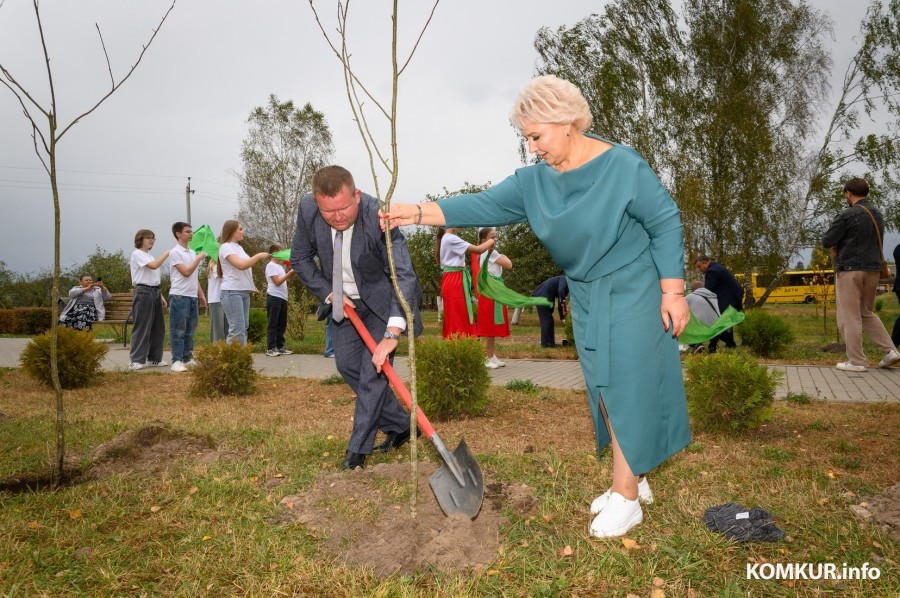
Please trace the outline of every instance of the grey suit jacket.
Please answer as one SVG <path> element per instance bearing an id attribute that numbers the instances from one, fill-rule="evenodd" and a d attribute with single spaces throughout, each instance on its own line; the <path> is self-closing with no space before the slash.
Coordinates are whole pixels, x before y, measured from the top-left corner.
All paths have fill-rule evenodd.
<path id="1" fill-rule="evenodd" d="M 379 226 L 378 212 L 379 204 L 375 198 L 362 192 L 359 207 L 359 212 L 352 235 L 351 246 L 351 265 L 361 299 L 370 311 L 386 323 L 390 317 L 406 317 L 391 284 L 385 237 Z M 332 229 L 322 218 L 313 196 L 309 193 L 299 201 L 297 222 L 291 248 L 291 264 L 302 282 L 323 304 L 332 291 L 332 272 L 333 256 Z M 404 237 L 397 228 L 390 231 L 396 270 L 401 290 L 414 313 L 414 327 L 407 323 L 407 329 L 412 328 L 417 336 L 424 330 L 418 308 L 422 293 Z"/>

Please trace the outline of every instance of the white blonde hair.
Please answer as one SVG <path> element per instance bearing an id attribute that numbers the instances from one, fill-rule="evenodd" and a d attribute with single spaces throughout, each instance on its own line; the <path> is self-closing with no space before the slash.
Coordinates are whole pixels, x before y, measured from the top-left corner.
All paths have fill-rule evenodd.
<path id="1" fill-rule="evenodd" d="M 551 75 L 544 75 L 533 78 L 517 97 L 510 115 L 511 122 L 520 132 L 524 127 L 524 122 L 555 124 L 572 124 L 580 132 L 586 131 L 591 126 L 592 116 L 586 100 L 578 88 L 570 82 Z"/>

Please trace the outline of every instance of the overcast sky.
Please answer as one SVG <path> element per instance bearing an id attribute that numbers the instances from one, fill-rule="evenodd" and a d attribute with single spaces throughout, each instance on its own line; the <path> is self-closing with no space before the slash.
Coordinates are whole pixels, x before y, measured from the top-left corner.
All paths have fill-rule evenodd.
<path id="1" fill-rule="evenodd" d="M 269 93 L 301 105 L 307 101 L 324 113 L 333 133 L 337 162 L 352 170 L 362 190 L 374 193 L 367 160 L 347 104 L 340 66 L 317 29 L 306 0 L 179 0 L 137 71 L 108 101 L 69 131 L 58 146 L 63 268 L 81 261 L 97 247 L 130 252 L 135 231 L 147 227 L 157 232 L 157 253 L 174 245 L 170 224 L 186 218 L 185 191 L 188 176 L 192 177 L 191 220 L 195 227 L 207 223 L 216 231 L 236 212 L 238 189 L 233 171 L 240 169 L 240 148 L 250 110 L 266 103 Z M 532 40 L 540 26 L 569 26 L 606 5 L 600 0 L 444 0 L 401 82 L 399 103 L 400 179 L 395 201 L 416 202 L 426 194 L 461 188 L 464 182 L 498 182 L 520 165 L 516 137 L 506 118 L 516 93 L 534 74 L 536 58 Z M 109 74 L 94 23 L 99 24 L 117 79 L 127 71 L 172 0 L 41 0 L 42 19 L 52 63 L 61 123 L 67 123 L 109 90 Z M 48 179 L 33 151 L 29 125 L 13 95 L 0 86 L 0 258 L 10 268 L 24 273 L 52 265 L 53 215 Z M 45 104 L 49 97 L 31 0 L 0 0 L 0 61 Z M 378 96 L 388 101 L 390 1 L 358 0 L 351 4 L 351 48 L 362 78 Z M 833 44 L 835 87 L 856 47 L 854 40 L 866 3 L 841 0 L 813 0 L 812 5 L 829 13 L 838 26 Z M 401 2 L 401 55 L 408 51 L 425 16 L 425 0 Z M 319 0 L 316 6 L 334 27 L 335 2 Z M 895 236 L 885 239 L 890 249 L 899 239 Z"/>

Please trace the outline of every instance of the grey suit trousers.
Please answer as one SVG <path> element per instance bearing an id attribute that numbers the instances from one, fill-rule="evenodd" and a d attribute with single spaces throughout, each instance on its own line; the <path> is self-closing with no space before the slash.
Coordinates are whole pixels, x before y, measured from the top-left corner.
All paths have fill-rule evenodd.
<path id="1" fill-rule="evenodd" d="M 373 355 L 364 344 L 349 318 L 345 318 L 341 323 L 332 322 L 332 333 L 337 369 L 347 383 L 356 392 L 353 427 L 348 447 L 349 452 L 371 455 L 377 429 L 386 432 L 402 432 L 409 429 L 409 415 L 398 402 L 384 374 L 378 374 L 371 360 Z M 377 344 L 382 339 L 386 328 L 386 323 L 371 313 L 360 300 L 356 300 L 356 311 Z"/>

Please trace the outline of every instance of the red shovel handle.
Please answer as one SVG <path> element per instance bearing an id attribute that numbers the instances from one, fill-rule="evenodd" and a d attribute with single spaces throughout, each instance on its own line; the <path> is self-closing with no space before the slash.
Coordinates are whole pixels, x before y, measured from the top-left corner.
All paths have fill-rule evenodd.
<path id="1" fill-rule="evenodd" d="M 382 370 L 407 408 L 411 409 L 411 396 L 408 390 L 400 378 L 396 373 L 389 361 L 385 360 L 382 366 Z M 356 312 L 355 309 L 345 304 L 344 309 L 345 314 L 351 321 L 370 352 L 374 354 L 376 347 L 376 343 Z M 430 441 L 435 433 L 434 428 L 423 412 L 418 408 L 416 414 L 419 427 Z"/>

